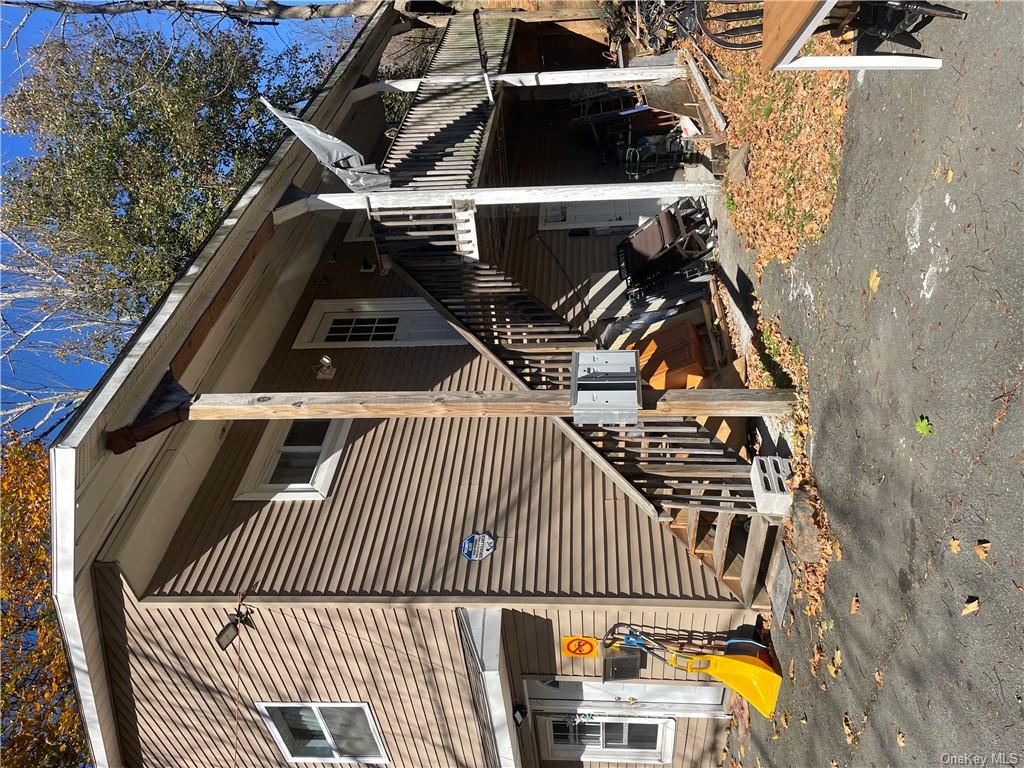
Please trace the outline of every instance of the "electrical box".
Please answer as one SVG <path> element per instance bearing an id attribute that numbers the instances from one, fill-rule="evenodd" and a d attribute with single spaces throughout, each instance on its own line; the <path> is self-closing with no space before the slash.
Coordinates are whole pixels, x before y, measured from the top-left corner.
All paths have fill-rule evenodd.
<path id="1" fill-rule="evenodd" d="M 572 361 L 571 400 L 573 420 L 576 425 L 620 424 L 633 425 L 638 422 L 641 403 L 641 382 L 639 372 L 639 353 L 634 350 L 613 350 L 609 351 L 585 351 L 573 352 Z"/>
<path id="2" fill-rule="evenodd" d="M 751 480 L 757 509 L 760 513 L 784 516 L 789 514 L 793 500 L 787 482 L 792 475 L 791 461 L 775 456 L 756 456 L 751 467 Z"/>
<path id="3" fill-rule="evenodd" d="M 602 681 L 636 680 L 641 677 L 642 670 L 646 668 L 646 655 L 642 650 L 633 648 L 606 648 L 603 653 L 602 666 Z"/>

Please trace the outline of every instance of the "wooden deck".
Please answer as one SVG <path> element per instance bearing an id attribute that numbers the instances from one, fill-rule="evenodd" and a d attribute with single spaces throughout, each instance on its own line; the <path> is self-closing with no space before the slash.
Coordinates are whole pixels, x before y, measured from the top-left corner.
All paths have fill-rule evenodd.
<path id="1" fill-rule="evenodd" d="M 697 422 L 695 417 L 676 416 L 645 420 L 634 426 L 608 425 L 580 430 L 564 419 L 555 419 L 562 431 L 630 495 L 667 524 L 695 556 L 701 557 L 746 605 L 767 606 L 764 579 L 778 521 L 757 514 L 746 461 Z M 597 346 L 503 269 L 480 261 L 473 213 L 449 205 L 405 210 L 370 210 L 378 253 L 520 389 L 569 389 L 571 351 Z M 428 189 L 470 187 L 479 177 L 484 139 L 493 126 L 494 109 L 482 84 L 431 86 L 430 75 L 480 71 L 471 17 L 457 15 L 450 20 L 443 40 L 384 164 L 396 185 Z M 509 32 L 506 22 L 487 21 L 484 26 L 493 72 L 502 71 Z"/>

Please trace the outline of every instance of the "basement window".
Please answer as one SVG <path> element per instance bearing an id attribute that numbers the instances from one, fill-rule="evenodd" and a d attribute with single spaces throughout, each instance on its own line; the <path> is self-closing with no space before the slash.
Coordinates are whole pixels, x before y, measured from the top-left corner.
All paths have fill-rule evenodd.
<path id="1" fill-rule="evenodd" d="M 291 421 L 269 421 L 234 497 L 235 500 L 317 500 L 326 498 L 337 468 L 350 424 L 350 419 L 312 419 Z"/>
<path id="2" fill-rule="evenodd" d="M 330 348 L 440 346 L 466 344 L 464 338 L 423 299 L 417 298 L 358 299 L 344 300 L 314 300 L 293 345 L 295 349 Z"/>
<path id="3" fill-rule="evenodd" d="M 292 763 L 312 762 L 340 763 L 383 764 L 388 762 L 382 739 L 368 705 L 363 703 L 257 703 L 258 710 L 287 762 Z"/>
<path id="4" fill-rule="evenodd" d="M 656 764 L 671 763 L 675 737 L 675 720 L 643 718 L 618 718 L 597 716 L 584 720 L 577 720 L 577 715 L 538 716 L 543 760 L 555 760 L 626 762 Z"/>

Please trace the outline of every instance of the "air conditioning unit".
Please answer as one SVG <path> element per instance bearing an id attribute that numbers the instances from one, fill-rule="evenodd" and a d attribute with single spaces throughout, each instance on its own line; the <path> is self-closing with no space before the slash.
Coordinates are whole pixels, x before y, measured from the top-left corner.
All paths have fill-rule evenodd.
<path id="1" fill-rule="evenodd" d="M 587 425 L 616 424 L 634 425 L 638 422 L 641 403 L 641 383 L 639 371 L 639 353 L 634 350 L 614 350 L 610 351 L 584 351 L 572 352 L 571 405 L 574 423 L 579 426 Z"/>

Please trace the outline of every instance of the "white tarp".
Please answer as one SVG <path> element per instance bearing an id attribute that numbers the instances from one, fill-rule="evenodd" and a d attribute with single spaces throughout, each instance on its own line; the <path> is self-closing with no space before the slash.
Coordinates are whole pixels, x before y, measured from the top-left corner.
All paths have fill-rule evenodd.
<path id="1" fill-rule="evenodd" d="M 390 175 L 379 172 L 375 165 L 365 163 L 364 157 L 357 151 L 339 138 L 330 135 L 291 114 L 277 109 L 266 98 L 261 98 L 262 103 L 316 156 L 319 162 L 338 176 L 352 192 L 357 192 L 390 187 Z"/>

